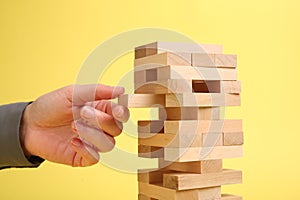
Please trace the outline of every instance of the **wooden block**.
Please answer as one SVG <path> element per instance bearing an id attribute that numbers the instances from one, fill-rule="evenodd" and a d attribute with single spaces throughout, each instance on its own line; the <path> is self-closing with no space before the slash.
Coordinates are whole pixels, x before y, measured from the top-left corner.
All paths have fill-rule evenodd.
<path id="1" fill-rule="evenodd" d="M 216 132 L 241 132 L 243 131 L 242 126 L 242 120 L 234 119 L 226 119 L 224 120 L 174 120 L 170 120 L 164 121 L 164 133 L 183 134 L 199 133 Z"/>
<path id="2" fill-rule="evenodd" d="M 140 49 L 157 49 L 157 51 L 166 52 L 179 52 L 198 53 L 204 53 L 217 54 L 221 54 L 222 52 L 222 47 L 221 45 L 213 44 L 199 44 L 188 42 L 190 43 L 184 42 L 167 42 L 158 41 L 154 42 L 136 47 L 135 50 Z"/>
<path id="3" fill-rule="evenodd" d="M 160 147 L 181 147 L 179 148 L 188 147 L 206 147 L 223 146 L 223 144 L 225 140 L 223 135 L 222 132 L 208 132 L 206 133 L 193 133 L 187 134 L 189 133 L 181 134 L 159 133 L 156 134 L 152 133 L 139 133 L 138 144 L 141 145 Z M 229 137 L 224 145 L 228 146 L 237 145 L 242 145 L 243 141 L 242 143 L 239 138 L 234 139 L 235 135 L 234 133 L 233 135 Z M 240 134 L 237 135 L 240 137 Z"/>
<path id="4" fill-rule="evenodd" d="M 187 147 L 198 147 L 202 146 L 202 134 L 180 134 L 180 135 L 160 133 L 156 134 L 150 133 L 139 133 L 138 144 L 141 145 L 151 146 L 160 147 L 176 147 L 180 148 Z"/>
<path id="5" fill-rule="evenodd" d="M 164 200 L 202 200 L 220 199 L 221 195 L 220 190 L 222 189 L 218 186 L 219 187 L 213 187 L 209 188 L 199 189 L 180 191 L 176 191 L 176 190 L 163 187 L 162 184 L 151 184 L 139 182 L 138 184 L 139 188 L 139 193 L 152 198 Z"/>
<path id="6" fill-rule="evenodd" d="M 150 69 L 146 70 L 146 82 L 153 81 L 157 81 L 157 69 Z"/>
<path id="7" fill-rule="evenodd" d="M 137 48 L 139 49 L 135 48 L 135 54 L 134 52 L 135 59 L 147 56 L 146 51 L 147 48 L 146 47 L 142 48 Z M 153 54 L 155 54 L 154 52 Z"/>
<path id="8" fill-rule="evenodd" d="M 217 159 L 219 160 L 209 160 L 199 161 L 197 162 L 201 162 L 201 173 L 211 173 L 222 172 L 222 159 Z"/>
<path id="9" fill-rule="evenodd" d="M 221 159 L 217 160 L 205 160 L 201 161 L 183 162 L 170 162 L 160 158 L 159 161 L 159 168 L 163 168 L 167 170 L 179 171 L 180 172 L 199 173 L 199 174 L 208 173 L 222 172 L 222 161 Z"/>
<path id="10" fill-rule="evenodd" d="M 163 53 L 154 48 L 149 48 L 145 47 L 143 48 L 135 48 L 135 59 L 141 58 L 144 57 L 151 55 L 157 54 L 159 53 Z"/>
<path id="11" fill-rule="evenodd" d="M 174 135 L 176 134 L 160 133 L 156 134 L 150 133 L 139 133 L 138 144 L 141 145 L 159 147 L 181 147 L 179 148 L 188 147 L 205 147 L 222 146 L 223 144 L 223 137 L 222 133 L 215 133 L 193 134 L 180 134 Z"/>
<path id="12" fill-rule="evenodd" d="M 192 80 L 192 83 L 193 93 L 221 93 L 221 83 L 222 81 L 206 80 Z"/>
<path id="13" fill-rule="evenodd" d="M 217 93 L 238 94 L 242 93 L 241 92 L 241 85 L 240 81 L 230 81 L 208 80 L 200 80 L 178 79 L 170 79 L 163 81 L 152 81 L 146 82 L 146 75 L 143 75 L 143 73 L 140 73 L 141 71 L 138 71 L 134 74 L 138 73 L 139 79 L 137 78 L 135 79 L 142 82 L 135 82 L 135 87 L 136 93 L 157 93 L 161 94 L 174 93 Z M 142 71 L 145 74 L 147 71 Z M 144 82 L 141 81 L 144 80 Z"/>
<path id="14" fill-rule="evenodd" d="M 193 161 L 208 160 L 212 160 L 228 158 L 235 158 L 242 157 L 243 153 L 243 147 L 239 145 L 235 145 L 237 146 L 225 146 L 203 147 L 199 147 L 177 148 L 164 148 L 164 159 L 168 161 L 185 162 Z"/>
<path id="15" fill-rule="evenodd" d="M 201 134 L 203 135 L 202 140 L 202 147 L 210 147 L 219 146 L 223 146 L 223 136 L 222 132 L 209 132 Z"/>
<path id="16" fill-rule="evenodd" d="M 226 194 L 222 194 L 220 200 L 242 200 L 242 197 L 233 195 Z M 138 196 L 138 200 L 156 200 L 158 199 L 151 198 L 144 195 L 143 194 L 139 194 Z M 212 198 L 208 198 L 207 200 L 212 200 Z M 218 199 L 220 198 L 216 198 L 214 199 Z"/>
<path id="17" fill-rule="evenodd" d="M 138 121 L 138 132 L 141 133 L 163 133 L 164 131 L 164 121 L 156 120 L 145 120 L 141 121 Z"/>
<path id="18" fill-rule="evenodd" d="M 172 143 L 172 142 L 176 136 L 177 135 L 171 134 L 155 134 L 139 133 L 138 144 L 141 145 L 150 146 L 163 147 L 167 146 L 171 144 L 174 146 L 172 147 L 177 147 L 176 145 Z M 178 146 L 178 141 L 177 144 Z"/>
<path id="19" fill-rule="evenodd" d="M 152 43 L 140 46 L 135 48 L 135 59 L 160 53 L 167 52 L 178 52 L 197 53 L 204 53 L 217 54 L 221 54 L 222 52 L 222 47 L 221 45 L 207 44 L 184 43 L 174 42 L 154 42 Z"/>
<path id="20" fill-rule="evenodd" d="M 163 106 L 165 105 L 165 95 L 159 94 L 125 94 L 118 97 L 118 104 L 128 107 L 134 108 L 151 107 L 156 107 L 160 105 Z"/>
<path id="21" fill-rule="evenodd" d="M 164 149 L 160 147 L 147 146 L 143 145 L 138 145 L 138 155 L 139 157 L 150 158 L 159 158 L 164 157 Z"/>
<path id="22" fill-rule="evenodd" d="M 134 72 L 134 83 L 136 84 L 140 83 L 144 83 L 147 82 L 146 77 L 146 70 L 142 71 L 138 71 Z"/>
<path id="23" fill-rule="evenodd" d="M 196 66 L 213 67 L 217 67 L 236 68 L 237 66 L 237 57 L 236 55 L 222 54 L 209 54 L 193 53 L 192 56 L 192 66 Z"/>
<path id="24" fill-rule="evenodd" d="M 239 132 L 224 132 L 223 135 L 223 141 L 224 145 L 228 146 L 235 145 L 242 145 L 244 143 L 243 132 L 241 131 Z"/>
<path id="25" fill-rule="evenodd" d="M 165 52 L 163 53 L 157 54 L 149 56 L 136 59 L 135 58 L 134 65 L 135 67 L 144 66 L 146 65 L 147 67 L 150 63 L 153 66 L 159 66 L 174 65 L 178 65 L 191 66 L 191 54 L 189 53 L 175 53 Z"/>
<path id="26" fill-rule="evenodd" d="M 176 94 L 165 94 L 167 95 L 161 94 L 127 94 L 119 96 L 118 101 L 119 104 L 127 107 L 134 108 L 159 107 L 203 107 L 226 106 L 240 106 L 240 95 L 236 94 L 232 94 L 210 93 L 178 93 Z"/>
<path id="27" fill-rule="evenodd" d="M 164 81 L 154 81 L 143 83 L 141 83 L 135 84 L 135 93 L 138 94 L 160 94 L 175 93 L 179 93 L 192 92 L 192 80 L 168 80 Z"/>
<path id="28" fill-rule="evenodd" d="M 239 81 L 221 81 L 221 92 L 223 93 L 236 94 L 240 94 L 241 92 L 241 82 Z"/>
<path id="29" fill-rule="evenodd" d="M 234 68 L 237 67 L 237 55 L 223 54 L 214 54 L 215 56 L 214 55 L 215 66 L 220 67 L 230 67 Z M 213 55 L 212 53 L 211 55 Z"/>
<path id="30" fill-rule="evenodd" d="M 157 67 L 157 80 L 180 79 L 205 80 L 207 81 L 210 80 L 219 80 L 228 81 L 237 80 L 237 71 L 236 69 L 224 68 L 220 68 L 198 67 L 192 67 L 175 65 L 172 65 L 168 66 L 163 66 Z M 136 67 L 134 71 L 138 71 L 143 70 L 143 68 Z"/>
<path id="31" fill-rule="evenodd" d="M 168 107 L 203 107 L 222 106 L 240 106 L 241 102 L 240 95 L 236 94 L 232 94 L 212 93 L 178 93 L 176 94 L 166 94 L 165 101 L 165 106 Z"/>
<path id="32" fill-rule="evenodd" d="M 175 162 L 167 161 L 162 158 L 160 158 L 159 161 L 159 168 L 163 168 L 175 171 L 184 172 L 197 173 L 201 173 L 201 163 L 202 161 L 183 162 Z"/>
<path id="33" fill-rule="evenodd" d="M 221 198 L 221 186 L 215 186 L 217 187 L 212 187 L 208 188 L 198 189 L 198 200 L 200 199 L 201 200 L 216 200 Z"/>
<path id="34" fill-rule="evenodd" d="M 169 107 L 167 108 L 159 108 L 159 119 L 162 120 L 200 120 L 198 119 L 205 120 L 215 120 L 220 119 L 220 107 L 180 107 Z"/>
<path id="35" fill-rule="evenodd" d="M 242 200 L 242 197 L 228 194 L 222 194 L 221 196 L 221 200 Z"/>
<path id="36" fill-rule="evenodd" d="M 242 197 L 228 194 L 223 194 L 222 193 L 221 198 L 214 198 L 217 200 L 217 199 L 226 200 L 242 200 Z M 158 200 L 150 197 L 148 197 L 142 194 L 139 194 L 138 196 L 138 200 Z M 213 200 L 212 198 L 208 198 L 207 200 Z"/>
<path id="37" fill-rule="evenodd" d="M 237 184 L 242 183 L 242 172 L 237 170 L 233 170 L 225 169 L 222 172 L 214 173 L 199 174 L 189 173 L 176 173 L 164 174 L 163 177 L 163 186 L 171 189 L 180 190 L 178 191 L 185 190 L 189 190 L 199 188 L 204 188 L 217 186 L 231 184 Z"/>
<path id="38" fill-rule="evenodd" d="M 172 171 L 165 169 L 147 169 L 145 170 L 138 170 L 138 182 L 149 183 L 149 184 L 158 183 L 162 183 L 163 181 L 163 174 L 165 173 L 169 173 Z"/>
<path id="39" fill-rule="evenodd" d="M 192 80 L 192 84 L 193 92 L 196 93 L 219 93 L 236 94 L 240 94 L 241 92 L 241 82 L 239 81 L 226 81 L 200 80 Z"/>
<path id="40" fill-rule="evenodd" d="M 175 190 L 170 189 L 162 187 L 162 185 L 158 184 L 150 184 L 139 182 L 138 184 L 139 194 L 142 194 L 146 196 L 158 199 L 171 200 L 175 200 L 175 199 L 179 200 L 178 196 L 179 196 L 177 191 Z M 188 193 L 184 193 L 187 195 L 188 195 Z"/>
<path id="41" fill-rule="evenodd" d="M 150 197 L 148 197 L 142 194 L 138 194 L 138 200 L 158 200 Z"/>

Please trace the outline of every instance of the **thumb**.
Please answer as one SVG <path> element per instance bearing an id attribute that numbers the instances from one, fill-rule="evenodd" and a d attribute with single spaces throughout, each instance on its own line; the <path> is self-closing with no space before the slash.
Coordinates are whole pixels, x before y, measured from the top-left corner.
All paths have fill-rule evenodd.
<path id="1" fill-rule="evenodd" d="M 99 84 L 92 84 L 88 85 L 75 85 L 73 86 L 72 99 L 73 105 L 78 106 L 83 105 L 87 102 L 95 101 L 99 100 L 108 99 L 112 99 L 117 97 L 124 93 L 124 88 L 119 86 L 111 86 Z"/>

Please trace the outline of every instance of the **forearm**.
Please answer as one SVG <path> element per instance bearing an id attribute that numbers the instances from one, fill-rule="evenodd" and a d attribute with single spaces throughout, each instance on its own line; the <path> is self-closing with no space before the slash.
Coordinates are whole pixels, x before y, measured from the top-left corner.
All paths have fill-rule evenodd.
<path id="1" fill-rule="evenodd" d="M 22 131 L 21 123 L 22 117 L 23 112 L 28 104 L 29 103 L 19 103 L 11 104 L 0 106 L 0 168 L 13 167 L 33 167 L 37 166 L 41 163 L 42 159 L 37 158 L 33 158 L 33 160 L 28 160 L 25 154 L 22 145 L 23 139 L 21 131 Z"/>

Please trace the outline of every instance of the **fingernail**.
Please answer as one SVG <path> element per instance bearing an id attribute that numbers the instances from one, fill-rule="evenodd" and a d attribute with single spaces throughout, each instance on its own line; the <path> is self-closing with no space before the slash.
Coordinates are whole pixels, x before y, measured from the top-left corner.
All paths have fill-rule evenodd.
<path id="1" fill-rule="evenodd" d="M 82 145 L 82 141 L 81 143 L 80 139 L 76 138 L 73 138 L 73 140 L 71 142 L 74 146 L 79 147 Z"/>
<path id="2" fill-rule="evenodd" d="M 122 117 L 124 113 L 123 109 L 121 109 L 123 108 L 119 106 L 118 108 L 117 106 L 115 113 L 116 117 Z"/>
<path id="3" fill-rule="evenodd" d="M 114 93 L 121 93 L 121 94 L 125 92 L 125 88 L 120 86 L 115 86 L 114 91 Z"/>
<path id="4" fill-rule="evenodd" d="M 82 109 L 82 117 L 84 117 L 86 119 L 90 119 L 95 117 L 95 113 L 93 109 L 92 108 L 88 106 L 84 106 Z"/>

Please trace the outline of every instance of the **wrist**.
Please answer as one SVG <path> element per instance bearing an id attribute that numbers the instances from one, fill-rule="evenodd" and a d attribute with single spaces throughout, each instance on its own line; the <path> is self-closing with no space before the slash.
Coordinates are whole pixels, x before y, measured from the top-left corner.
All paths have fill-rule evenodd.
<path id="1" fill-rule="evenodd" d="M 22 116 L 20 126 L 20 132 L 19 134 L 21 146 L 25 155 L 25 156 L 29 157 L 34 155 L 29 150 L 30 148 L 30 144 L 29 139 L 30 141 L 29 133 L 30 135 L 29 124 L 29 117 L 28 115 L 31 104 L 29 104 L 25 109 Z"/>

